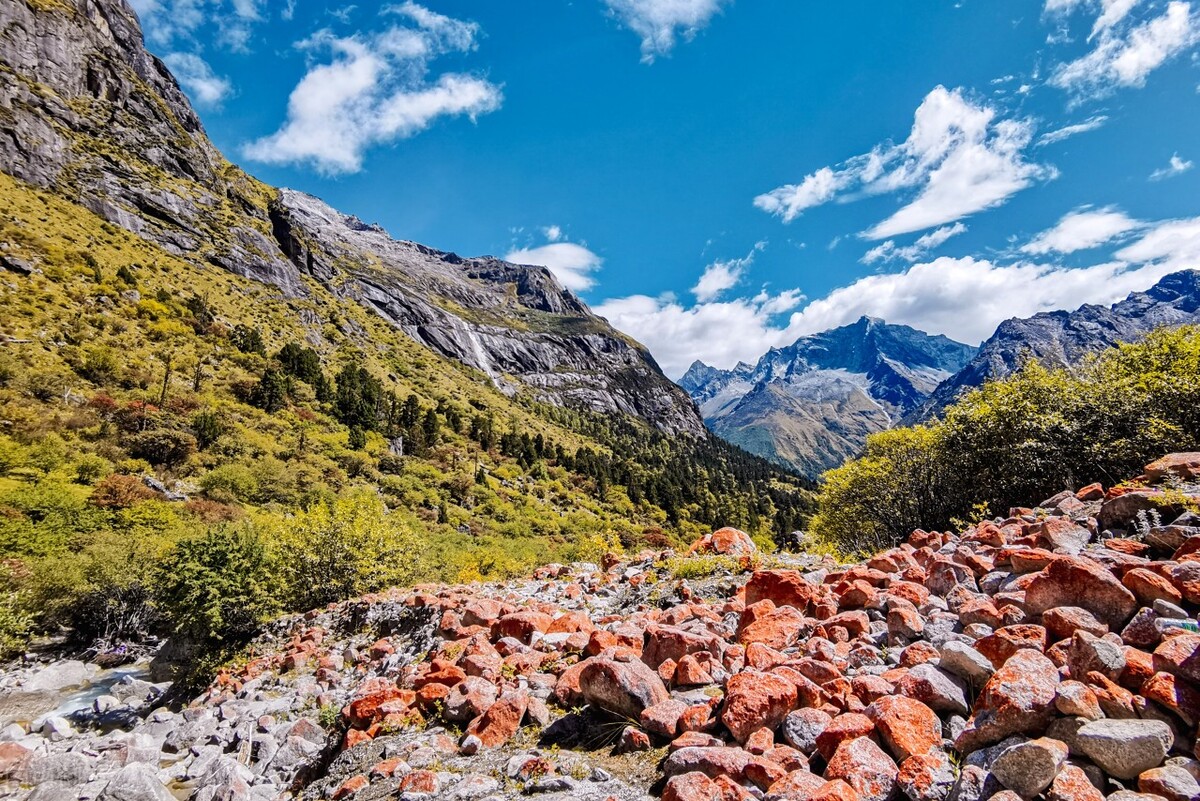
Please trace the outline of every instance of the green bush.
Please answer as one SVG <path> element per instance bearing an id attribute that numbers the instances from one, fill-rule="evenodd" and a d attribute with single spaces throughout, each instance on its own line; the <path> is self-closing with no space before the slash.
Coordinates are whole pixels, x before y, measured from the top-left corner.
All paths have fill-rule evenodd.
<path id="1" fill-rule="evenodd" d="M 1141 341 L 1105 351 L 1073 369 L 1049 369 L 1032 362 L 1010 376 L 969 392 L 932 424 L 882 433 L 869 438 L 864 456 L 825 474 L 810 530 L 851 552 L 876 549 L 899 541 L 916 528 L 945 529 L 957 518 L 967 519 L 981 506 L 1003 513 L 1010 507 L 1035 503 L 1058 492 L 1098 481 L 1110 486 L 1140 473 L 1144 465 L 1168 452 L 1200 449 L 1200 326 L 1158 330 Z"/>
<path id="2" fill-rule="evenodd" d="M 243 525 L 215 527 L 199 538 L 179 543 L 159 567 L 155 595 L 157 604 L 170 621 L 172 632 L 208 651 L 217 651 L 245 642 L 253 636 L 261 623 L 279 611 L 280 589 L 275 562 L 262 539 L 253 528 Z"/>
<path id="3" fill-rule="evenodd" d="M 204 475 L 199 482 L 202 489 L 210 498 L 220 501 L 235 501 L 250 502 L 258 495 L 258 481 L 249 467 L 238 463 L 231 463 L 216 467 Z"/>

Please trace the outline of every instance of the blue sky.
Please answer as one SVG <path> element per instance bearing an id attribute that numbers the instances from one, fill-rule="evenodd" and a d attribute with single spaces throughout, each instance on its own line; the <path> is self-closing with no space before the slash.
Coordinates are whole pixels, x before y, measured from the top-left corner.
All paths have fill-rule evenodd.
<path id="1" fill-rule="evenodd" d="M 548 266 L 611 322 L 646 343 L 672 378 L 697 357 L 722 367 L 867 314 L 977 344 L 1005 318 L 1119 299 L 1173 270 L 1200 265 L 1200 22 L 1200 4 L 1174 0 L 1042 0 L 808 3 L 737 0 L 434 0 L 343 5 L 289 0 L 131 0 L 143 19 L 149 46 L 171 66 L 195 102 L 213 140 L 233 159 L 269 183 L 310 191 L 344 211 L 383 225 L 394 235 L 465 255 L 491 254 Z"/>

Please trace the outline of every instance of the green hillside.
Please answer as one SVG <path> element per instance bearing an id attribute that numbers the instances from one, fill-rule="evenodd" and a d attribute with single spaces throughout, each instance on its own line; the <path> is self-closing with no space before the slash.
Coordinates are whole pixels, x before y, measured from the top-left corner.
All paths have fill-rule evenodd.
<path id="1" fill-rule="evenodd" d="M 286 298 L 277 288 L 179 258 L 51 194 L 0 174 L 0 197 L 6 210 L 0 227 L 0 479 L 0 548 L 6 561 L 6 629 L 16 647 L 24 634 L 70 626 L 80 637 L 114 642 L 150 624 L 162 611 L 152 601 L 182 543 L 234 528 L 276 541 L 329 509 L 364 523 L 364 531 L 346 534 L 358 558 L 374 554 L 383 565 L 347 564 L 346 593 L 374 590 L 396 582 L 489 578 L 520 574 L 545 561 L 598 560 L 603 554 L 681 543 L 717 525 L 736 525 L 765 541 L 798 527 L 810 498 L 804 482 L 715 439 L 667 438 L 636 419 L 571 411 L 502 395 L 485 376 L 427 351 L 357 304 L 339 299 L 309 278 L 307 299 Z M 274 599 L 282 605 L 334 600 L 322 594 L 289 593 L 281 586 Z M 147 476 L 189 499 L 172 501 L 145 486 Z M 305 542 L 294 542 L 293 563 L 304 555 Z M 319 550 L 319 535 L 310 531 L 308 551 Z"/>

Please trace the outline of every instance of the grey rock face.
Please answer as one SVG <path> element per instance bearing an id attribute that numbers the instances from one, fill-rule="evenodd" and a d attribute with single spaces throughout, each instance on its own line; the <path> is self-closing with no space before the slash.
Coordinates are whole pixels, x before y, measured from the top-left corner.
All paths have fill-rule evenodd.
<path id="1" fill-rule="evenodd" d="M 802 338 L 786 348 L 770 350 L 753 366 L 742 363 L 731 370 L 720 370 L 696 361 L 679 382 L 698 405 L 706 422 L 717 434 L 755 453 L 814 475 L 858 453 L 869 434 L 888 428 L 919 405 L 944 380 L 962 368 L 972 357 L 976 349 L 940 336 L 930 336 L 906 326 L 891 325 L 865 317 L 853 324 Z"/>
<path id="2" fill-rule="evenodd" d="M 665 378 L 647 351 L 596 316 L 544 268 L 514 265 L 491 258 L 467 259 L 389 237 L 381 228 L 339 213 L 312 197 L 263 185 L 227 162 L 206 136 L 199 119 L 165 65 L 145 50 L 137 18 L 126 0 L 70 0 L 40 11 L 23 2 L 0 3 L 0 68 L 15 79 L 0 82 L 0 169 L 20 180 L 52 190 L 175 255 L 272 285 L 288 298 L 308 297 L 312 281 L 358 302 L 433 351 L 481 372 L 507 395 L 524 391 L 543 403 L 640 417 L 665 433 L 706 437 L 702 420 L 685 393 Z"/>
<path id="3" fill-rule="evenodd" d="M 1089 723 L 1080 728 L 1076 736 L 1076 745 L 1085 755 L 1108 773 L 1121 779 L 1133 779 L 1143 772 L 1162 764 L 1174 739 L 1170 727 L 1163 722 L 1151 720 L 1117 720 L 1105 719 Z"/>

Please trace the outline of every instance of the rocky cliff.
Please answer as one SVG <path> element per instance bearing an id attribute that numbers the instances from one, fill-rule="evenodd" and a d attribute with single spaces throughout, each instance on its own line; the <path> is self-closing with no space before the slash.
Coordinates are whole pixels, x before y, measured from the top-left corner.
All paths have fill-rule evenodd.
<path id="1" fill-rule="evenodd" d="M 387 234 L 303 194 L 266 187 L 226 161 L 208 139 L 197 116 L 164 64 L 145 50 L 137 17 L 124 0 L 4 0 L 0 5 L 0 169 L 29 184 L 50 189 L 174 254 L 263 282 L 288 297 L 304 298 L 315 281 L 340 295 L 353 298 L 435 352 L 479 370 L 508 394 L 527 393 L 539 401 L 602 412 L 638 415 L 664 432 L 705 436 L 702 421 L 685 394 L 665 378 L 647 351 L 594 315 L 544 268 L 513 265 L 489 258 L 467 259 L 390 238 Z"/>
<path id="2" fill-rule="evenodd" d="M 932 337 L 914 329 L 864 317 L 851 325 L 802 338 L 786 348 L 769 350 L 754 367 L 743 363 L 730 370 L 718 370 L 697 361 L 678 382 L 698 404 L 706 423 L 717 434 L 743 448 L 813 476 L 859 453 L 868 435 L 888 428 L 920 405 L 940 383 L 961 369 L 975 353 L 974 348 L 940 336 Z"/>
<path id="3" fill-rule="evenodd" d="M 1146 292 L 1133 293 L 1111 307 L 1085 305 L 1074 311 L 1058 311 L 1043 313 L 1024 319 L 1011 319 L 1002 323 L 963 369 L 942 383 L 925 402 L 909 414 L 909 421 L 926 419 L 948 406 L 964 391 L 1013 372 L 1030 358 L 1051 366 L 1067 366 L 1088 355 L 1122 342 L 1134 341 L 1159 326 L 1200 323 L 1200 270 L 1187 270 L 1166 276 Z"/>

